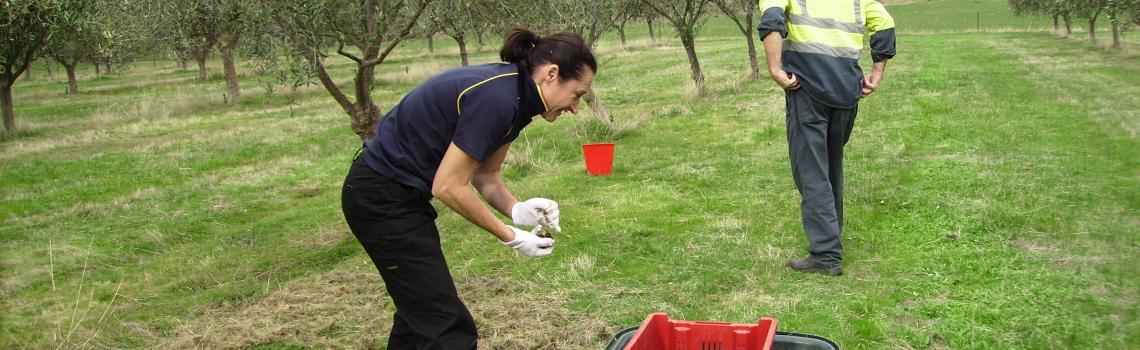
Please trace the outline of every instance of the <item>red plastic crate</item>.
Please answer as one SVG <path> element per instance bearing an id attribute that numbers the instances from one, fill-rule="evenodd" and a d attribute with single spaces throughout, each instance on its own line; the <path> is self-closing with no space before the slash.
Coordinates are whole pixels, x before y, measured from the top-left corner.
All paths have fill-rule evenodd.
<path id="1" fill-rule="evenodd" d="M 629 350 L 770 350 L 776 335 L 777 319 L 762 317 L 757 324 L 735 324 L 724 322 L 691 321 L 671 320 L 666 313 L 653 313 L 642 324 L 635 335 L 624 349 Z"/>

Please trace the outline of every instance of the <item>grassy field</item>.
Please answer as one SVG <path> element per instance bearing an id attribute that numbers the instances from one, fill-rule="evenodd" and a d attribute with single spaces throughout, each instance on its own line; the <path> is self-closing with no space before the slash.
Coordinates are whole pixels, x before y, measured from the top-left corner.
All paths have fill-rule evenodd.
<path id="1" fill-rule="evenodd" d="M 648 41 L 643 26 L 634 29 L 628 51 L 608 36 L 598 51 L 602 64 L 595 87 L 619 122 L 611 128 L 586 115 L 533 124 L 514 145 L 504 173 L 517 196 L 553 198 L 561 203 L 564 231 L 552 258 L 525 261 L 438 203 L 444 248 L 461 293 L 479 323 L 483 348 L 601 349 L 613 333 L 661 310 L 679 319 L 753 322 L 762 315 L 779 319 L 780 329 L 823 335 L 850 349 L 1132 349 L 1140 347 L 1137 303 L 1140 232 L 1140 84 L 1140 58 L 1048 35 L 1045 20 L 996 15 L 974 34 L 974 12 L 937 1 L 891 5 L 899 26 L 899 53 L 878 93 L 863 102 L 848 152 L 844 277 L 834 278 L 790 272 L 783 263 L 806 252 L 787 156 L 781 92 L 769 80 L 749 81 L 743 39 L 727 20 L 710 21 L 697 43 L 710 93 L 693 97 L 685 55 L 677 40 Z M 96 78 L 83 70 L 79 96 L 63 96 L 66 83 L 40 73 L 14 87 L 19 131 L 0 137 L 0 297 L 0 348 L 383 348 L 393 310 L 374 267 L 342 223 L 338 189 L 359 143 L 342 112 L 320 86 L 267 96 L 256 76 L 243 77 L 243 103 L 223 104 L 224 79 L 193 82 L 194 71 L 179 70 L 172 62 L 142 62 L 125 71 Z M 381 67 L 374 96 L 387 107 L 425 78 L 458 64 L 455 48 L 437 40 L 438 53 L 428 58 L 422 42 L 412 41 Z M 617 142 L 616 173 L 603 178 L 584 174 L 579 144 L 600 141 Z M 338 81 L 350 82 L 347 59 L 332 62 Z M 1000 14 L 1004 1 L 968 2 Z M 492 62 L 496 56 L 489 48 L 475 55 L 474 62 Z"/>

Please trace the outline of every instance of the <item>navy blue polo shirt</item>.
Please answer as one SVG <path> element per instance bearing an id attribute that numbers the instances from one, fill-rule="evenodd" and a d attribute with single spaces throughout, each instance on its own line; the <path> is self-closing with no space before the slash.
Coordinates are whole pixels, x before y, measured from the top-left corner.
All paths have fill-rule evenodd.
<path id="1" fill-rule="evenodd" d="M 380 174 L 398 182 L 421 190 L 429 197 L 436 172 L 449 145 L 454 143 L 469 156 L 482 162 L 504 145 L 516 139 L 520 131 L 530 123 L 533 117 L 547 110 L 539 88 L 525 71 L 516 64 L 494 63 L 453 69 L 431 78 L 405 96 L 400 103 L 391 109 L 377 125 L 376 137 L 366 142 L 363 158 L 369 166 Z"/>

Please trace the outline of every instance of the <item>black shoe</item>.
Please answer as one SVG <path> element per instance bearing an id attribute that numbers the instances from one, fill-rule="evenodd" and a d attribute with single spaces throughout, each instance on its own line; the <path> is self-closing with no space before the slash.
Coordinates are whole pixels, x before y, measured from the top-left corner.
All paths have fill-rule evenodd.
<path id="1" fill-rule="evenodd" d="M 808 273 L 817 273 L 829 276 L 842 276 L 842 269 L 840 265 L 828 266 L 823 266 L 813 263 L 810 256 L 801 259 L 789 260 L 788 265 L 790 268 L 796 271 Z"/>

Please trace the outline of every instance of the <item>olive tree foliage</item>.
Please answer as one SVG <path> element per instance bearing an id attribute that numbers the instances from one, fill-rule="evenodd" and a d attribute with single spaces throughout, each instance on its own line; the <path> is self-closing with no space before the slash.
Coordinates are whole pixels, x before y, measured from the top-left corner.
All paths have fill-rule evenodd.
<path id="1" fill-rule="evenodd" d="M 754 0 L 714 0 L 715 5 L 727 16 L 734 22 L 746 39 L 751 70 L 750 73 L 750 78 L 755 80 L 760 78 L 760 69 L 758 61 L 753 28 L 758 6 L 758 1 Z"/>
<path id="2" fill-rule="evenodd" d="M 157 24 L 158 20 L 149 7 L 150 3 L 139 1 L 96 0 L 75 2 L 69 15 L 57 17 L 55 31 L 43 50 L 41 55 L 62 64 L 68 76 L 68 94 L 78 94 L 78 81 L 75 68 L 82 62 L 106 67 L 105 73 L 111 73 L 113 66 L 128 64 L 154 41 L 149 31 Z M 122 13 L 137 13 L 138 15 L 123 18 Z"/>
<path id="3" fill-rule="evenodd" d="M 1130 6 L 1125 7 L 1125 11 L 1128 15 L 1133 26 L 1140 27 L 1140 0 L 1130 0 Z"/>
<path id="4" fill-rule="evenodd" d="M 260 2 L 261 9 L 270 21 L 259 33 L 259 39 L 275 43 L 258 49 L 263 59 L 271 62 L 281 57 L 295 61 L 289 64 L 271 64 L 267 66 L 284 67 L 296 70 L 289 75 L 301 80 L 316 78 L 349 117 L 352 130 L 364 140 L 375 136 L 374 126 L 382 115 L 382 109 L 376 105 L 370 93 L 375 82 L 375 71 L 403 39 L 408 37 L 433 0 L 283 0 Z M 353 82 L 349 96 L 329 74 L 325 62 L 333 52 L 354 62 Z M 303 60 L 303 65 L 296 64 L 295 60 Z"/>
<path id="5" fill-rule="evenodd" d="M 1112 31 L 1113 38 L 1112 43 L 1112 48 L 1121 48 L 1121 42 L 1120 38 L 1124 31 L 1130 27 L 1129 24 L 1140 24 L 1140 18 L 1136 18 L 1140 13 L 1140 0 L 1105 0 L 1105 10 L 1109 20 Z M 1127 19 L 1124 17 L 1131 17 Z"/>
<path id="6" fill-rule="evenodd" d="M 1105 11 L 1108 0 L 1070 0 L 1074 6 L 1074 13 L 1077 15 L 1086 19 L 1088 24 L 1088 42 L 1096 44 L 1096 22 Z"/>
<path id="7" fill-rule="evenodd" d="M 1059 19 L 1063 19 L 1066 30 L 1066 34 L 1072 35 L 1071 19 L 1073 8 L 1073 2 L 1069 0 L 1009 0 L 1009 5 L 1014 14 L 1019 16 L 1026 15 L 1047 15 L 1053 18 L 1054 32 L 1060 32 Z"/>
<path id="8" fill-rule="evenodd" d="M 75 3 L 61 0 L 0 0 L 0 108 L 2 112 L 5 131 L 13 131 L 16 127 L 13 107 L 12 88 L 21 74 L 26 70 L 57 29 L 56 23 L 60 17 L 77 15 L 70 7 Z"/>
<path id="9" fill-rule="evenodd" d="M 620 44 L 623 50 L 627 50 L 627 40 L 626 29 L 628 24 L 633 20 L 639 18 L 644 8 L 639 1 L 633 0 L 626 0 L 618 3 L 619 8 L 618 9 L 612 27 L 618 32 Z"/>
<path id="10" fill-rule="evenodd" d="M 223 74 L 227 82 L 226 101 L 235 104 L 241 101 L 240 87 L 235 61 L 241 39 L 251 28 L 256 9 L 252 0 L 208 0 L 204 1 L 209 5 L 209 9 L 216 20 L 218 28 L 216 40 L 216 44 L 223 61 Z"/>
<path id="11" fill-rule="evenodd" d="M 645 5 L 653 9 L 656 13 L 670 22 L 681 40 L 686 52 L 691 67 L 691 76 L 697 90 L 698 95 L 703 95 L 705 91 L 704 76 L 700 66 L 695 46 L 695 38 L 704 23 L 707 6 L 714 0 L 642 0 Z"/>
<path id="12" fill-rule="evenodd" d="M 78 82 L 76 71 L 79 64 L 83 62 L 95 62 L 96 52 L 103 35 L 103 27 L 98 18 L 100 14 L 96 13 L 94 3 L 90 2 L 81 2 L 74 8 L 76 11 L 65 16 L 59 16 L 55 18 L 56 29 L 42 50 L 41 55 L 59 63 L 64 67 L 68 78 L 68 85 L 67 94 L 78 94 Z"/>
<path id="13" fill-rule="evenodd" d="M 1058 17 L 1063 18 L 1066 29 L 1066 34 L 1071 35 L 1071 16 L 1084 17 L 1088 24 L 1088 41 L 1096 44 L 1096 23 L 1103 15 L 1108 18 L 1112 34 L 1112 48 L 1120 48 L 1120 36 L 1133 26 L 1140 26 L 1140 0 L 1009 0 L 1009 6 L 1016 15 L 1050 15 L 1054 21 L 1054 31 L 1059 31 Z"/>
<path id="14" fill-rule="evenodd" d="M 221 21 L 217 19 L 216 14 L 209 1 L 193 0 L 160 0 L 158 3 L 165 25 L 160 28 L 163 37 L 169 39 L 176 53 L 176 57 L 194 59 L 198 66 L 197 80 L 203 81 L 208 79 L 208 72 L 206 63 L 218 42 L 222 29 Z"/>

